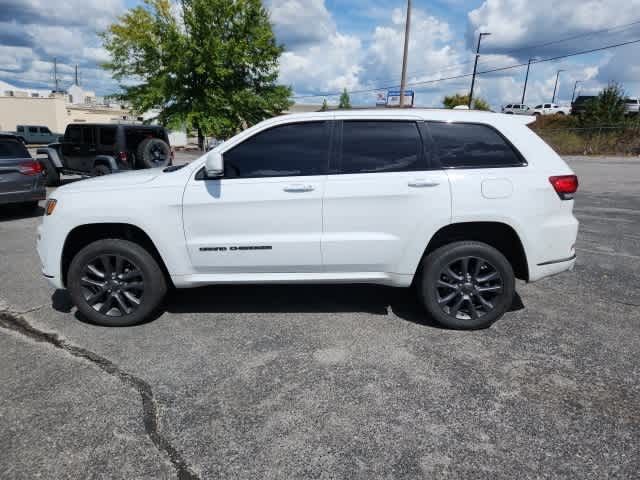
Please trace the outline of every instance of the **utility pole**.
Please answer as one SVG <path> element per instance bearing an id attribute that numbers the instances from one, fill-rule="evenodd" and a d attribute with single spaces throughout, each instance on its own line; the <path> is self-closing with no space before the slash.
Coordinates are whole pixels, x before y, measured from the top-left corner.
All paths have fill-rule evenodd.
<path id="1" fill-rule="evenodd" d="M 555 102 L 555 100 L 557 89 L 559 78 L 560 73 L 566 70 L 558 70 L 557 73 L 554 89 L 552 100 L 551 104 Z"/>
<path id="2" fill-rule="evenodd" d="M 77 86 L 79 85 L 78 72 L 78 66 L 76 63 L 75 68 L 75 85 Z"/>
<path id="3" fill-rule="evenodd" d="M 530 68 L 531 63 L 533 59 L 531 57 L 528 61 L 525 79 L 522 96 L 521 103 L 522 104 L 526 103 L 525 102 L 525 97 L 528 80 L 528 79 Z"/>
<path id="4" fill-rule="evenodd" d="M 406 24 L 405 27 L 404 50 L 403 54 L 402 73 L 400 91 L 400 106 L 402 109 L 405 105 L 405 96 L 407 68 L 408 55 L 409 41 L 410 30 L 411 12 L 411 0 L 407 0 Z"/>
<path id="5" fill-rule="evenodd" d="M 575 82 L 574 87 L 572 95 L 571 103 L 573 103 L 575 98 L 576 89 L 578 84 L 583 82 L 579 80 L 578 80 L 576 81 Z"/>
<path id="6" fill-rule="evenodd" d="M 473 71 L 472 80 L 469 96 L 468 108 L 471 109 L 472 102 L 474 89 L 475 80 L 479 55 L 481 41 L 483 36 L 491 35 L 491 33 L 480 33 L 478 39 L 477 47 L 475 57 L 474 67 Z"/>
<path id="7" fill-rule="evenodd" d="M 58 93 L 59 89 L 59 84 L 57 74 L 57 57 L 54 57 L 54 79 L 55 89 L 55 93 Z"/>

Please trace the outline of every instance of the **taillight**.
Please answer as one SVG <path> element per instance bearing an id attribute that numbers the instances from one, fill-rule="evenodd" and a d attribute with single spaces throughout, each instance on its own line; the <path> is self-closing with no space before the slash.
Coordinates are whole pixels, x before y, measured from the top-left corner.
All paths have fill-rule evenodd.
<path id="1" fill-rule="evenodd" d="M 22 162 L 19 166 L 19 172 L 24 175 L 33 176 L 39 175 L 43 173 L 43 167 L 38 161 L 32 160 L 30 161 Z"/>
<path id="2" fill-rule="evenodd" d="M 128 159 L 127 153 L 126 151 L 122 151 L 118 153 L 119 160 L 125 163 L 127 163 Z"/>
<path id="3" fill-rule="evenodd" d="M 550 182 L 559 196 L 563 200 L 569 200 L 573 199 L 579 185 L 578 178 L 576 175 L 565 175 L 563 176 L 553 176 L 548 178 Z"/>

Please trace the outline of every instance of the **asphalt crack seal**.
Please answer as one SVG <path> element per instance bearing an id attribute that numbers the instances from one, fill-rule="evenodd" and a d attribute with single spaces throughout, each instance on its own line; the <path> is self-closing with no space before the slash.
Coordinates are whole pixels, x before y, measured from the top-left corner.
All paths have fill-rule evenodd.
<path id="1" fill-rule="evenodd" d="M 198 476 L 188 467 L 183 457 L 171 443 L 158 432 L 158 421 L 156 404 L 151 386 L 143 380 L 133 375 L 123 371 L 111 361 L 93 352 L 71 344 L 60 338 L 57 334 L 43 332 L 33 327 L 23 318 L 6 311 L 0 311 L 0 328 L 14 331 L 38 342 L 46 343 L 63 350 L 75 357 L 89 361 L 108 374 L 115 377 L 126 385 L 132 387 L 140 394 L 142 401 L 144 429 L 153 443 L 160 451 L 165 452 L 175 469 L 179 480 L 199 480 Z"/>

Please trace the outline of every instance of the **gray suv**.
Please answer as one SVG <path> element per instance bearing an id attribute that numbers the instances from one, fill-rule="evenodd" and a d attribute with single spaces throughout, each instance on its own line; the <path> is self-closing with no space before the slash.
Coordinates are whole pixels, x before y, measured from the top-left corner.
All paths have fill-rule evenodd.
<path id="1" fill-rule="evenodd" d="M 20 139 L 12 134 L 0 134 L 0 204 L 19 203 L 34 209 L 38 207 L 38 201 L 46 199 L 45 179 L 43 167 L 39 162 L 33 159 Z"/>

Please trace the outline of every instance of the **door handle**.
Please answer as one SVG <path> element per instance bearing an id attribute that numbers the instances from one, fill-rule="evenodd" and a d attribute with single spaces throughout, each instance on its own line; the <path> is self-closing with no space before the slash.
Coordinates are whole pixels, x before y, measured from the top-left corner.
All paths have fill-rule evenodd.
<path id="1" fill-rule="evenodd" d="M 314 188 L 312 185 L 298 184 L 293 184 L 291 185 L 287 185 L 282 189 L 286 192 L 309 192 L 314 190 Z"/>
<path id="2" fill-rule="evenodd" d="M 439 185 L 439 182 L 435 181 L 431 181 L 423 179 L 419 179 L 415 180 L 409 181 L 408 185 L 409 187 L 418 188 L 434 187 Z"/>

